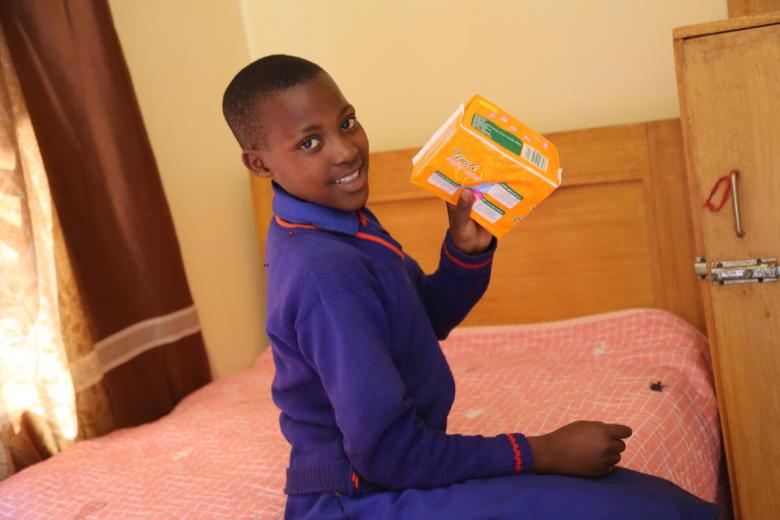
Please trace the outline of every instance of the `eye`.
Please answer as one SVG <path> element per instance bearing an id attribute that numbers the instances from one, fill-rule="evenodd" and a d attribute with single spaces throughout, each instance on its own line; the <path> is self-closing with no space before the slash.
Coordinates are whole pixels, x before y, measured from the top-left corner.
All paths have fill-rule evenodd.
<path id="1" fill-rule="evenodd" d="M 322 139 L 315 137 L 310 137 L 305 139 L 300 143 L 299 148 L 305 150 L 311 150 L 318 147 Z"/>
<path id="2" fill-rule="evenodd" d="M 342 121 L 340 127 L 341 125 L 342 130 L 350 130 L 357 126 L 357 121 L 356 117 L 353 115 L 348 117 Z"/>

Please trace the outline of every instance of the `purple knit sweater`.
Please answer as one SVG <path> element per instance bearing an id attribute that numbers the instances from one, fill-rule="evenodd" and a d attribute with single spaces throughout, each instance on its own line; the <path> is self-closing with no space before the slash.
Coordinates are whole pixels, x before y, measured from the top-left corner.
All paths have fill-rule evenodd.
<path id="1" fill-rule="evenodd" d="M 292 447 L 285 493 L 300 494 L 336 491 L 353 495 L 379 489 L 432 488 L 474 478 L 483 478 L 527 471 L 532 466 L 530 445 L 521 433 L 491 437 L 445 434 L 448 414 L 454 400 L 455 382 L 438 342 L 460 323 L 488 287 L 495 239 L 486 253 L 473 256 L 461 252 L 446 235 L 437 272 L 426 276 L 419 267 L 385 231 L 370 211 L 346 212 L 296 199 L 274 184 L 274 216 L 269 229 L 267 244 L 267 332 L 272 344 L 276 372 L 272 388 L 273 400 L 281 410 L 280 428 Z"/>

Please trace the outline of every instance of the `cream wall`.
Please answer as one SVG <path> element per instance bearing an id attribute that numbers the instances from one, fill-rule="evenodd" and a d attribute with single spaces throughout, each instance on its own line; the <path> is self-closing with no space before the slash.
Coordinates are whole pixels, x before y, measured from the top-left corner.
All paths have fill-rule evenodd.
<path id="1" fill-rule="evenodd" d="M 726 0 L 545 0 L 485 0 L 479 3 L 462 0 L 327 0 L 272 1 L 268 0 L 109 0 L 157 160 L 182 249 L 187 276 L 198 309 L 211 362 L 218 377 L 248 366 L 264 344 L 260 270 L 249 188 L 236 146 L 222 119 L 219 104 L 224 87 L 235 72 L 251 59 L 270 53 L 292 53 L 312 59 L 328 70 L 357 108 L 375 151 L 421 145 L 461 101 L 478 91 L 542 132 L 669 118 L 678 116 L 671 37 L 672 27 L 727 17 Z"/>
<path id="2" fill-rule="evenodd" d="M 157 161 L 181 246 L 187 276 L 198 311 L 212 368 L 217 377 L 249 366 L 265 342 L 262 334 L 263 312 L 260 290 L 260 271 L 248 179 L 240 160 L 240 153 L 222 118 L 220 104 L 224 88 L 237 70 L 248 62 L 249 55 L 238 1 L 216 0 L 110 0 L 110 5 Z"/>
<path id="3" fill-rule="evenodd" d="M 290 53 L 311 59 L 328 70 L 357 109 L 374 151 L 420 146 L 460 103 L 478 91 L 535 129 L 545 132 L 678 117 L 671 30 L 682 25 L 727 18 L 726 0 L 450 0 L 340 1 L 298 0 L 294 2 L 242 0 L 252 57 L 275 53 Z"/>

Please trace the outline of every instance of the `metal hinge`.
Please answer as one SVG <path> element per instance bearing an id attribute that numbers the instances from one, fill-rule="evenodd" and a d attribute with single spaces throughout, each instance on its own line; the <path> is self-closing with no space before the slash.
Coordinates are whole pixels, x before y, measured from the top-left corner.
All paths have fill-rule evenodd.
<path id="1" fill-rule="evenodd" d="M 695 270 L 700 279 L 704 280 L 709 276 L 714 285 L 772 282 L 777 281 L 779 275 L 776 258 L 757 258 L 729 261 L 718 261 L 710 263 L 709 268 L 705 257 L 696 257 L 695 264 Z"/>

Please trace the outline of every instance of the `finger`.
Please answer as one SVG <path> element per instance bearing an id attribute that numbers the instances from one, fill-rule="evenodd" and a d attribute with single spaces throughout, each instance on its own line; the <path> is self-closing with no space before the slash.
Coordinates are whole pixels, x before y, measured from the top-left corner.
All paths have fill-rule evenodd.
<path id="1" fill-rule="evenodd" d="M 457 219 L 458 222 L 465 222 L 470 218 L 469 215 L 474 198 L 472 192 L 467 188 L 462 189 L 456 205 L 448 204 L 448 209 L 451 219 Z"/>
<path id="2" fill-rule="evenodd" d="M 610 455 L 607 459 L 607 463 L 611 466 L 617 465 L 620 461 L 622 457 L 621 456 L 620 454 L 612 454 L 614 455 Z"/>
<path id="3" fill-rule="evenodd" d="M 618 439 L 627 438 L 631 436 L 633 432 L 631 428 L 627 426 L 618 424 L 609 424 L 609 432 L 610 436 L 614 439 Z"/>
<path id="4" fill-rule="evenodd" d="M 468 188 L 462 188 L 458 202 L 458 206 L 463 209 L 470 211 L 474 200 L 473 192 Z"/>
<path id="5" fill-rule="evenodd" d="M 612 452 L 615 453 L 622 453 L 626 448 L 626 443 L 621 440 L 616 440 L 613 440 L 612 447 Z"/>

